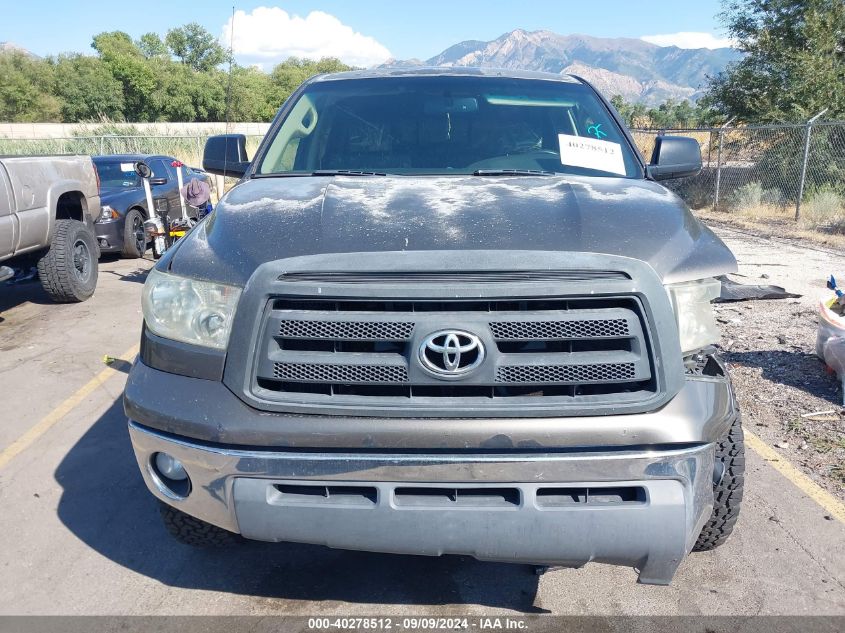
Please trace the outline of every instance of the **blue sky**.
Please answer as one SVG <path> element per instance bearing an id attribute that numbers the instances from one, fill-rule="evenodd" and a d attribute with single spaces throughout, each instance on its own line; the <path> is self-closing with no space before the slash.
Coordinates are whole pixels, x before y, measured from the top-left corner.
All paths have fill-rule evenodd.
<path id="1" fill-rule="evenodd" d="M 606 37 L 666 36 L 654 42 L 689 47 L 708 43 L 709 36 L 724 37 L 717 15 L 721 7 L 719 0 L 678 0 L 674 2 L 647 0 L 583 0 L 579 2 L 535 0 L 431 0 L 408 2 L 380 0 L 339 1 L 294 0 L 283 2 L 236 2 L 235 49 L 240 62 L 272 64 L 291 53 L 312 57 L 331 52 L 358 64 L 376 63 L 387 54 L 398 59 L 431 57 L 452 44 L 469 39 L 489 40 L 515 28 L 545 29 L 564 34 L 577 33 Z M 163 35 L 168 29 L 195 20 L 228 44 L 227 29 L 232 10 L 233 0 L 192 2 L 167 0 L 142 0 L 136 3 L 95 2 L 87 1 L 0 0 L 0 41 L 11 41 L 40 55 L 72 51 L 90 52 L 91 35 L 102 31 L 123 30 L 135 37 L 152 30 Z"/>

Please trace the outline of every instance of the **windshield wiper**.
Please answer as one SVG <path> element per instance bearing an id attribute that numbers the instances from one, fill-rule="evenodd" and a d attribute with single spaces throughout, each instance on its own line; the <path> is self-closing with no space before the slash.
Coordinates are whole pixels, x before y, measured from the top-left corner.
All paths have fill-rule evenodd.
<path id="1" fill-rule="evenodd" d="M 478 169 L 471 175 L 478 176 L 552 176 L 557 175 L 555 172 L 539 170 L 519 169 Z"/>
<path id="2" fill-rule="evenodd" d="M 336 176 L 340 175 L 345 176 L 385 176 L 388 174 L 381 172 L 364 171 L 354 170 L 348 170 L 338 169 L 336 170 L 316 170 L 310 173 L 313 176 Z"/>

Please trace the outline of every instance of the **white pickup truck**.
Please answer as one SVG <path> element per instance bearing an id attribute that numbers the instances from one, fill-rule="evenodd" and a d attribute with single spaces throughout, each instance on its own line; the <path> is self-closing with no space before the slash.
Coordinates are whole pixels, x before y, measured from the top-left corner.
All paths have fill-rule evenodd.
<path id="1" fill-rule="evenodd" d="M 14 268 L 29 268 L 36 265 L 43 288 L 55 302 L 77 302 L 87 300 L 96 289 L 98 248 L 93 229 L 93 223 L 100 213 L 100 196 L 97 175 L 90 156 L 0 156 L 0 265 L 0 282 L 14 275 Z"/>

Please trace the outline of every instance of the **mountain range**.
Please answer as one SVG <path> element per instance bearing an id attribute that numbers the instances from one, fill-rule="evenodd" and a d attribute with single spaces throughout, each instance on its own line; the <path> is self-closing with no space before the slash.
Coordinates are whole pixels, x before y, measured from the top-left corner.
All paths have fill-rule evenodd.
<path id="1" fill-rule="evenodd" d="M 671 99 L 680 100 L 684 99 L 697 100 L 706 86 L 708 76 L 714 76 L 732 62 L 741 58 L 740 52 L 730 48 L 708 49 L 684 49 L 673 46 L 660 46 L 632 38 L 604 38 L 581 35 L 562 35 L 543 30 L 531 31 L 516 29 L 491 41 L 467 40 L 454 45 L 428 60 L 390 60 L 384 65 L 399 66 L 423 64 L 430 66 L 474 66 L 532 70 L 578 75 L 591 82 L 606 96 L 620 95 L 629 101 L 637 101 L 652 105 Z"/>
<path id="2" fill-rule="evenodd" d="M 0 53 L 6 53 L 4 52 L 12 53 L 14 52 L 21 53 L 31 58 L 38 59 L 39 57 L 35 55 L 26 49 L 8 41 L 4 41 L 0 43 Z"/>

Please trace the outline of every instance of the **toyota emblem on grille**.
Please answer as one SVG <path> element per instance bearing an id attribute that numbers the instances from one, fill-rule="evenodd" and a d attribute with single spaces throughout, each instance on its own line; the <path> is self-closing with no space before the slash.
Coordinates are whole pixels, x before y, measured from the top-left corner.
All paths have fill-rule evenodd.
<path id="1" fill-rule="evenodd" d="M 419 359 L 422 367 L 429 372 L 441 378 L 458 378 L 463 376 L 480 366 L 485 357 L 485 349 L 478 336 L 462 330 L 443 330 L 428 335 L 423 341 L 419 348 Z"/>

